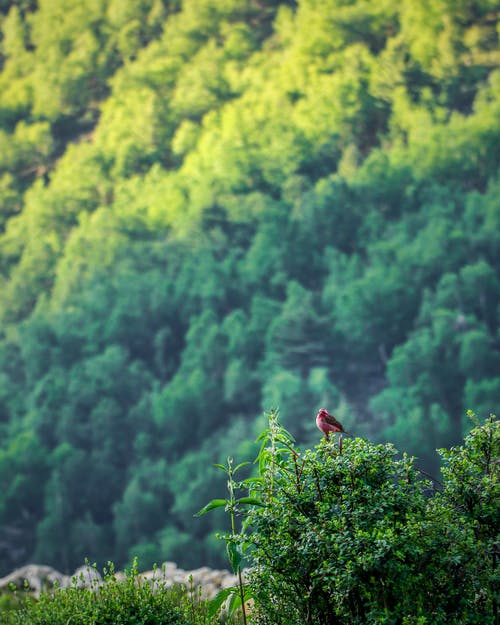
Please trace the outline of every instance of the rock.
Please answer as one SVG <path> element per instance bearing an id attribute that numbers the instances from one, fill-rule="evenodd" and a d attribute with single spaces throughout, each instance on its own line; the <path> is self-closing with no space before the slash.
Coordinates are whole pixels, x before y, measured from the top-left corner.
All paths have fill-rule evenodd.
<path id="1" fill-rule="evenodd" d="M 98 571 L 94 568 L 87 565 L 77 568 L 71 579 L 76 581 L 75 582 L 76 587 L 81 588 L 87 588 L 94 589 L 103 583 L 102 577 Z"/>
<path id="2" fill-rule="evenodd" d="M 169 587 L 174 584 L 181 585 L 188 589 L 201 587 L 201 595 L 205 598 L 213 598 L 220 590 L 237 584 L 237 577 L 226 570 L 215 570 L 208 567 L 202 567 L 189 571 L 177 567 L 175 563 L 167 562 L 160 567 L 154 570 L 141 573 L 141 578 L 152 583 L 162 583 Z"/>
<path id="3" fill-rule="evenodd" d="M 50 566 L 33 564 L 29 564 L 14 571 L 8 575 L 0 579 L 0 592 L 8 589 L 13 585 L 18 589 L 25 589 L 38 598 L 41 592 L 52 589 L 55 585 L 58 587 L 65 588 L 71 584 L 71 578 L 58 572 Z"/>
<path id="4" fill-rule="evenodd" d="M 96 589 L 104 582 L 101 576 L 94 568 L 87 566 L 79 567 L 72 576 L 63 575 L 50 566 L 30 564 L 16 570 L 0 580 L 0 592 L 7 590 L 13 584 L 20 589 L 25 588 L 38 598 L 42 591 L 50 590 L 55 586 L 63 588 L 74 585 L 78 587 Z M 215 570 L 204 566 L 191 571 L 187 571 L 178 567 L 174 562 L 165 562 L 162 566 L 156 569 L 140 573 L 140 579 L 153 584 L 157 583 L 169 587 L 175 584 L 182 585 L 189 589 L 201 588 L 201 596 L 208 599 L 212 598 L 222 589 L 237 585 L 238 581 L 236 576 L 226 570 Z M 126 579 L 123 573 L 117 572 L 114 577 L 119 581 Z"/>
<path id="5" fill-rule="evenodd" d="M 161 568 L 165 571 L 165 575 L 171 575 L 177 569 L 177 565 L 173 562 L 167 561 L 168 562 L 164 562 Z"/>

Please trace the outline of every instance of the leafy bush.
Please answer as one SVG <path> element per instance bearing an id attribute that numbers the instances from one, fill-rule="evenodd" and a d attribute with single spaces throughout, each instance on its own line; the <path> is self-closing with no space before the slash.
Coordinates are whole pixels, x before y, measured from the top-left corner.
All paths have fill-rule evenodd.
<path id="1" fill-rule="evenodd" d="M 42 593 L 39 600 L 27 598 L 22 609 L 7 611 L 4 617 L 9 625 L 68 625 L 72 624 L 89 625 L 208 625 L 216 621 L 210 620 L 199 596 L 191 588 L 191 595 L 181 588 L 167 589 L 164 582 L 157 581 L 153 584 L 141 579 L 134 565 L 123 581 L 116 577 L 112 565 L 105 575 L 105 583 L 88 588 L 80 588 L 81 580 L 75 577 L 72 587 L 64 589 L 59 588 L 51 592 Z"/>
<path id="2" fill-rule="evenodd" d="M 492 415 L 484 426 L 477 425 L 467 437 L 463 446 L 440 451 L 444 459 L 443 482 L 428 479 L 415 465 L 415 459 L 404 455 L 400 458 L 392 444 L 373 444 L 360 438 L 343 440 L 340 444 L 323 440 L 314 450 L 300 451 L 289 434 L 279 425 L 276 414 L 270 414 L 270 428 L 262 436 L 263 444 L 259 457 L 260 476 L 239 484 L 243 488 L 250 484 L 250 495 L 261 502 L 246 509 L 243 532 L 239 534 L 241 550 L 247 552 L 251 566 L 250 583 L 255 601 L 254 614 L 259 625 L 333 625 L 424 625 L 467 624 L 495 625 L 498 612 L 496 594 L 498 590 L 497 541 L 499 512 L 498 461 L 500 454 L 500 425 Z"/>
<path id="3" fill-rule="evenodd" d="M 25 604 L 26 597 L 13 588 L 3 592 L 0 596 L 0 622 L 3 625 L 10 625 L 15 623 L 16 612 L 22 609 Z"/>

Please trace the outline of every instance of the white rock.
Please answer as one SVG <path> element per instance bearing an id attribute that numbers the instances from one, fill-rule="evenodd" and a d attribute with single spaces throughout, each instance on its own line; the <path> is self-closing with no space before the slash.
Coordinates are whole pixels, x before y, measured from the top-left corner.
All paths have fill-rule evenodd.
<path id="1" fill-rule="evenodd" d="M 65 588 L 71 584 L 71 578 L 46 565 L 29 564 L 14 571 L 8 575 L 0 579 L 0 589 L 7 589 L 13 584 L 20 589 L 27 588 L 37 599 L 42 591 L 51 590 L 56 584 L 58 587 Z"/>
<path id="2" fill-rule="evenodd" d="M 76 587 L 98 588 L 103 582 L 102 578 L 98 571 L 88 566 L 79 567 L 72 576 L 63 575 L 51 567 L 43 565 L 29 564 L 0 579 L 0 591 L 7 588 L 13 583 L 18 589 L 25 588 L 25 579 L 28 589 L 35 597 L 39 597 L 41 591 L 50 590 L 56 585 L 61 588 L 65 588 L 76 583 Z M 165 562 L 162 566 L 156 569 L 140 573 L 140 578 L 150 583 L 169 587 L 175 584 L 183 585 L 188 589 L 201 587 L 202 597 L 211 598 L 217 594 L 221 589 L 238 585 L 238 577 L 226 570 L 211 569 L 205 566 L 189 571 L 179 568 L 172 562 Z M 115 576 L 116 581 L 124 581 L 126 578 L 124 574 L 116 571 Z"/>
<path id="3" fill-rule="evenodd" d="M 76 580 L 76 587 L 81 588 L 89 588 L 94 589 L 101 585 L 103 581 L 101 576 L 99 572 L 95 569 L 87 565 L 85 565 L 76 569 L 72 577 L 72 580 Z"/>

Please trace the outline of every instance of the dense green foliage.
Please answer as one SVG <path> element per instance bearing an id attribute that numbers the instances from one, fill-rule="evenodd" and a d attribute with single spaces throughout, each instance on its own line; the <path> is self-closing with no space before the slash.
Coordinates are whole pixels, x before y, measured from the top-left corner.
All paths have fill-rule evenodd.
<path id="1" fill-rule="evenodd" d="M 336 441 L 323 441 L 313 449 L 302 453 L 272 415 L 270 428 L 260 455 L 260 476 L 252 482 L 251 493 L 261 502 L 246 515 L 246 532 L 240 536 L 242 546 L 246 546 L 253 569 L 251 585 L 255 600 L 254 621 L 264 625 L 435 625 L 460 624 L 495 625 L 498 621 L 498 604 L 500 585 L 498 559 L 498 523 L 500 516 L 499 458 L 500 454 L 500 423 L 492 416 L 484 426 L 478 426 L 467 436 L 464 445 L 441 451 L 445 462 L 443 484 L 425 481 L 409 456 L 396 459 L 392 444 L 373 444 L 359 438 L 347 440 L 339 447 Z"/>
<path id="2" fill-rule="evenodd" d="M 172 559 L 185 567 L 221 563 L 221 549 L 211 536 L 221 517 L 202 524 L 191 515 L 220 490 L 223 478 L 206 473 L 205 467 L 230 453 L 247 456 L 248 440 L 261 429 L 261 406 L 281 406 L 289 427 L 303 442 L 318 440 L 312 417 L 320 404 L 335 412 L 350 431 L 381 441 L 391 441 L 432 465 L 435 447 L 456 444 L 467 430 L 464 413 L 469 406 L 486 417 L 500 397 L 500 94 L 498 5 L 492 0 L 288 0 L 21 0 L 0 5 L 0 571 L 32 558 L 71 572 L 85 557 L 122 564 L 139 554 L 141 566 Z"/>
<path id="3" fill-rule="evenodd" d="M 167 587 L 161 579 L 161 571 L 158 571 L 158 579 L 145 581 L 135 568 L 125 574 L 125 579 L 117 579 L 112 564 L 105 572 L 104 583 L 97 581 L 95 575 L 93 584 L 83 586 L 84 578 L 83 574 L 73 579 L 73 586 L 63 589 L 59 588 L 44 591 L 37 600 L 27 595 L 16 609 L 5 610 L 0 616 L 4 625 L 66 625 L 73 622 L 83 625 L 162 625 L 216 625 L 221 622 L 218 618 L 210 617 L 207 603 L 196 589 L 187 589 L 182 586 Z M 91 577 L 94 572 L 90 569 Z"/>

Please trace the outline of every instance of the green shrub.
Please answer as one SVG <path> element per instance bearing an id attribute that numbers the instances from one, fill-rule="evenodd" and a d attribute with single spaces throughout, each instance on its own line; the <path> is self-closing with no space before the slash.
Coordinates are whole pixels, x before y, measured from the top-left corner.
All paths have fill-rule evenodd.
<path id="1" fill-rule="evenodd" d="M 13 587 L 11 590 L 3 591 L 0 595 L 0 621 L 1 625 L 9 625 L 15 623 L 14 618 L 17 611 L 22 609 L 26 601 L 26 593 L 20 592 Z"/>
<path id="2" fill-rule="evenodd" d="M 240 619 L 238 615 L 229 616 L 226 612 L 214 608 L 204 596 L 202 586 L 194 584 L 191 577 L 187 585 L 177 584 L 167 587 L 159 571 L 157 578 L 152 584 L 141 577 L 137 570 L 137 560 L 135 559 L 131 571 L 125 573 L 125 577 L 115 576 L 114 567 L 110 562 L 109 570 L 105 570 L 104 585 L 96 581 L 91 582 L 90 587 L 83 588 L 84 575 L 74 578 L 71 588 L 55 588 L 51 591 L 43 592 L 38 601 L 26 590 L 13 589 L 0 596 L 0 625 L 222 625 L 240 625 Z M 94 575 L 89 575 L 89 579 L 99 579 Z"/>
<path id="3" fill-rule="evenodd" d="M 417 469 L 413 458 L 398 455 L 392 444 L 376 445 L 358 438 L 344 440 L 341 446 L 334 442 L 322 441 L 315 449 L 302 452 L 296 448 L 290 435 L 278 425 L 276 415 L 272 415 L 259 458 L 260 476 L 251 482 L 250 495 L 260 499 L 261 505 L 249 508 L 240 540 L 251 565 L 250 583 L 255 600 L 254 616 L 259 625 L 446 625 L 494 625 L 497 614 L 498 569 L 496 560 L 499 512 L 498 461 L 500 449 L 499 424 L 492 416 L 484 426 L 477 426 L 465 440 L 464 446 L 441 452 L 446 464 L 443 470 L 443 483 L 428 479 Z"/>
<path id="4" fill-rule="evenodd" d="M 10 613 L 8 623 L 14 625 L 193 625 L 181 605 L 180 592 L 167 589 L 162 582 L 156 582 L 154 587 L 147 581 L 142 580 L 134 567 L 122 582 L 116 578 L 112 568 L 105 574 L 105 583 L 95 588 L 79 588 L 80 580 L 74 578 L 72 587 L 64 589 L 56 589 L 52 592 L 42 593 L 39 600 L 28 599 L 24 608 Z"/>

